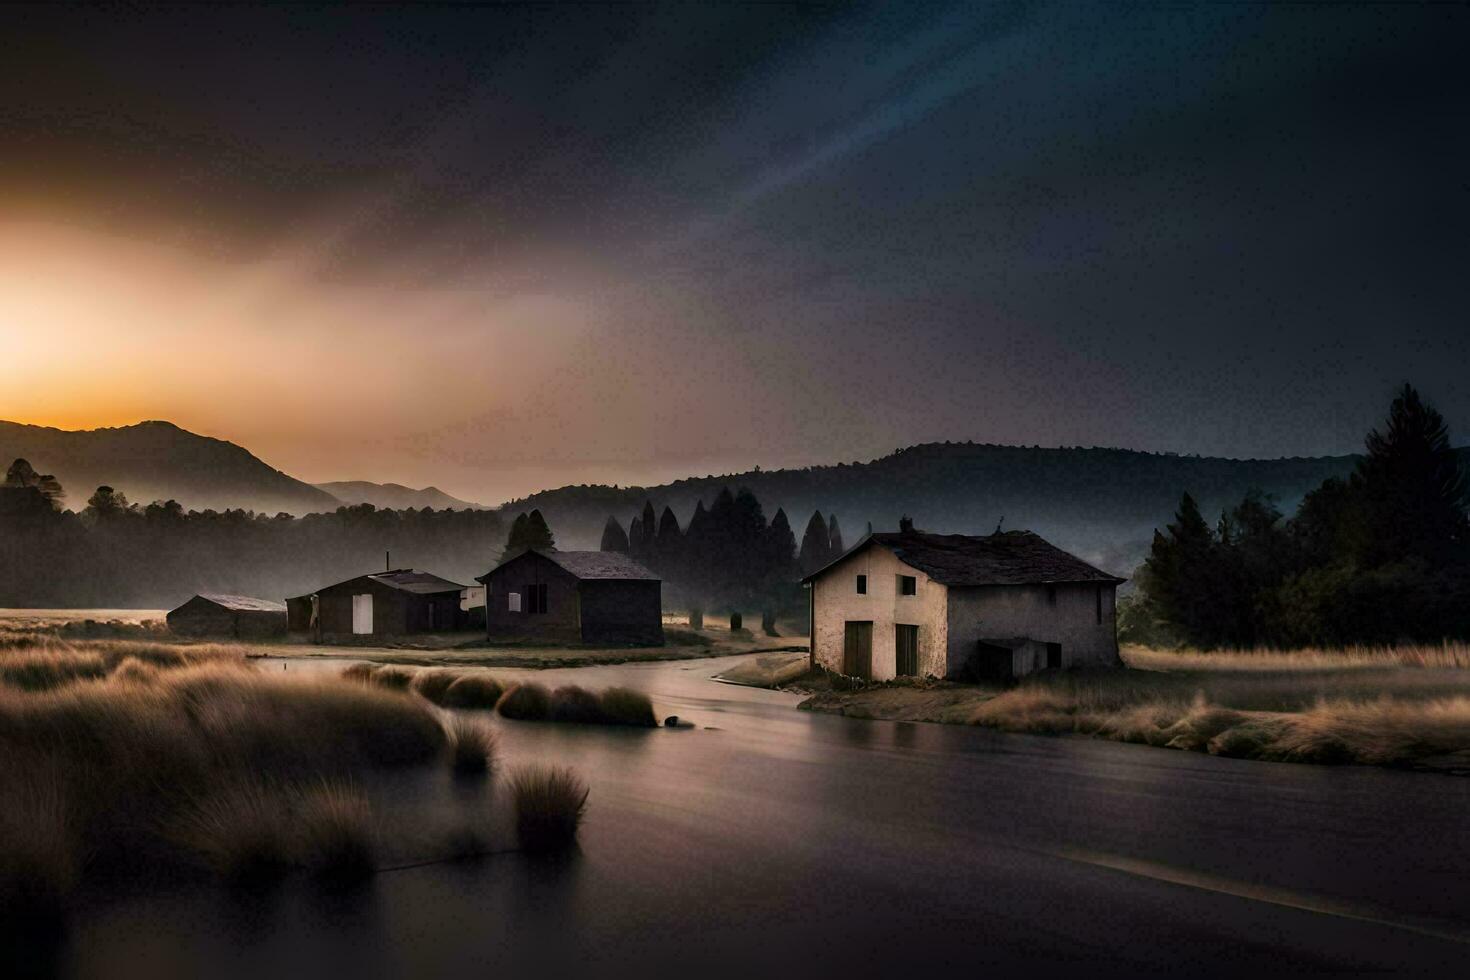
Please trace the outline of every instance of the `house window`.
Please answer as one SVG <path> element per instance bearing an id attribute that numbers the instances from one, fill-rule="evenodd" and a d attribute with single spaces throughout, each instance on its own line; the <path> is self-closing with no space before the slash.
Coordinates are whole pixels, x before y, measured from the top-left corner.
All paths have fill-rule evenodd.
<path id="1" fill-rule="evenodd" d="M 516 592 L 510 592 L 508 595 L 508 612 L 520 612 L 522 607 L 521 598 L 521 594 Z"/>
<path id="2" fill-rule="evenodd" d="M 1048 606 L 1055 606 L 1057 602 L 1057 588 L 1053 585 L 1048 585 L 1046 588 L 1046 598 Z"/>
<path id="3" fill-rule="evenodd" d="M 868 591 L 867 586 L 867 575 L 863 574 L 856 575 L 856 593 L 860 595 L 866 595 Z"/>
<path id="4" fill-rule="evenodd" d="M 545 614 L 547 610 L 547 584 L 541 583 L 539 584 L 529 584 L 525 586 L 526 604 L 526 611 L 531 614 Z"/>
<path id="5" fill-rule="evenodd" d="M 917 584 L 915 576 L 898 575 L 898 594 L 901 596 L 915 596 L 917 591 Z"/>

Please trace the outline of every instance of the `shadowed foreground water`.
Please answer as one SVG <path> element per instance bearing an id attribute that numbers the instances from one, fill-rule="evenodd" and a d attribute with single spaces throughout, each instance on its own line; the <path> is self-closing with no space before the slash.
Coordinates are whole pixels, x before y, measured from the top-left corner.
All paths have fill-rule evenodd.
<path id="1" fill-rule="evenodd" d="M 697 730 L 632 732 L 495 721 L 506 763 L 551 760 L 575 763 L 593 787 L 580 853 L 552 862 L 514 854 L 384 873 L 359 892 L 335 896 L 296 879 L 265 897 L 202 885 L 87 902 L 57 952 L 56 972 L 73 977 L 496 977 L 540 975 L 890 975 L 922 969 L 1036 971 L 1068 967 L 1089 976 L 1135 969 L 1212 974 L 1298 970 L 1457 972 L 1470 962 L 1469 781 L 1442 776 L 1245 762 L 1104 742 L 1010 736 L 965 728 L 858 721 L 794 711 L 796 697 L 712 683 L 724 660 L 540 672 L 545 683 L 628 684 L 653 693 L 658 709 L 696 721 Z M 406 780 L 392 809 L 410 814 L 450 806 L 442 779 Z"/>

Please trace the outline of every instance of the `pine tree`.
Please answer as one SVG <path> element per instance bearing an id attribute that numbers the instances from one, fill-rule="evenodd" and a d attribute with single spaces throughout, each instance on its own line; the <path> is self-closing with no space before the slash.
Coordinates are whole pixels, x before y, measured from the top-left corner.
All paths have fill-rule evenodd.
<path id="1" fill-rule="evenodd" d="M 539 509 L 533 509 L 528 516 L 526 533 L 527 537 L 527 547 L 543 551 L 555 550 L 555 540 L 550 528 Z"/>
<path id="2" fill-rule="evenodd" d="M 796 542 L 784 509 L 779 508 L 766 531 L 766 563 L 770 577 L 778 581 L 788 581 L 796 578 Z"/>
<path id="3" fill-rule="evenodd" d="M 612 552 L 629 553 L 629 540 L 628 536 L 616 518 L 610 515 L 605 525 L 599 549 L 604 552 Z"/>
<path id="4" fill-rule="evenodd" d="M 639 524 L 641 537 L 640 550 L 644 557 L 656 561 L 657 557 L 657 519 L 651 500 L 645 500 Z"/>
<path id="5" fill-rule="evenodd" d="M 845 551 L 837 517 L 835 513 L 830 516 L 829 527 L 829 560 L 842 555 Z"/>
<path id="6" fill-rule="evenodd" d="M 810 575 L 828 563 L 831 550 L 829 527 L 820 511 L 815 511 L 810 519 L 803 535 L 799 559 L 800 569 L 803 576 Z"/>
<path id="7" fill-rule="evenodd" d="M 1370 431 L 1365 441 L 1367 454 L 1358 464 L 1352 483 L 1362 502 L 1368 553 L 1359 557 L 1367 565 L 1376 565 L 1416 558 L 1436 566 L 1462 559 L 1470 538 L 1467 532 L 1466 506 L 1470 499 L 1470 486 L 1450 441 L 1445 421 L 1438 411 L 1423 402 L 1418 392 L 1406 383 L 1395 398 L 1383 429 Z"/>
<path id="8" fill-rule="evenodd" d="M 641 560 L 647 557 L 644 547 L 644 537 L 642 533 L 642 523 L 640 518 L 635 516 L 630 522 L 628 533 L 629 548 L 628 552 L 630 556 Z"/>
<path id="9" fill-rule="evenodd" d="M 680 569 L 683 547 L 683 534 L 675 514 L 670 506 L 665 506 L 659 520 L 654 550 L 660 564 L 660 570 L 668 577 L 682 578 Z"/>
<path id="10" fill-rule="evenodd" d="M 1220 643 L 1220 625 L 1213 591 L 1216 573 L 1217 541 L 1191 495 L 1184 493 L 1174 520 L 1163 532 L 1155 531 L 1149 555 L 1144 563 L 1149 589 L 1148 599 L 1160 620 L 1177 630 L 1181 635 L 1207 647 Z"/>

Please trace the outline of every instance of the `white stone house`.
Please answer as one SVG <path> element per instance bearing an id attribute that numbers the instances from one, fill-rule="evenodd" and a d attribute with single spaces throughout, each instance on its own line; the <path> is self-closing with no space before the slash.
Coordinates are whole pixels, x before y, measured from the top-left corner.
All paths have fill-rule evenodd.
<path id="1" fill-rule="evenodd" d="M 1039 669 L 1120 664 L 1115 627 L 1116 587 L 1125 580 L 1099 570 L 1026 530 L 981 536 L 935 534 L 917 530 L 905 519 L 899 532 L 870 534 L 842 556 L 803 581 L 808 589 L 812 664 L 851 676 L 883 681 L 904 675 L 969 680 L 1014 678 Z"/>

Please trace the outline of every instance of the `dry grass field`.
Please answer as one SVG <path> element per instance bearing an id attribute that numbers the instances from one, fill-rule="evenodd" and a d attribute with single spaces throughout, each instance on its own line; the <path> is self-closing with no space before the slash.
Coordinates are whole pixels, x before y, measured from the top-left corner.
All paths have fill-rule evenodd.
<path id="1" fill-rule="evenodd" d="M 1395 766 L 1470 773 L 1470 646 L 1452 643 L 1335 650 L 1173 652 L 1134 648 L 1122 651 L 1128 670 L 1104 669 L 1039 673 L 1005 689 L 921 681 L 872 685 L 850 691 L 819 690 L 802 707 L 860 717 L 974 724 L 1011 732 L 1080 735 L 1233 757 L 1274 761 Z"/>
<path id="2" fill-rule="evenodd" d="M 236 881 L 268 880 L 299 869 L 336 881 L 361 877 L 376 870 L 380 828 L 365 788 L 387 770 L 443 764 L 461 776 L 489 777 L 495 769 L 496 741 L 480 721 L 437 706 L 415 692 L 413 671 L 378 667 L 368 679 L 314 671 L 306 676 L 258 670 L 250 647 L 123 640 L 66 640 L 46 632 L 0 632 L 0 913 L 10 925 L 59 916 L 72 890 L 93 874 L 203 870 Z M 546 794 L 532 769 L 509 787 L 518 818 L 535 833 L 520 844 L 540 848 L 571 842 L 584 801 Z M 536 813 L 542 805 L 569 807 L 568 812 Z M 483 815 L 466 813 L 466 822 L 483 821 Z"/>

